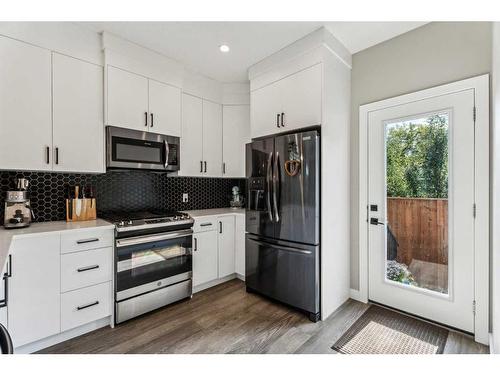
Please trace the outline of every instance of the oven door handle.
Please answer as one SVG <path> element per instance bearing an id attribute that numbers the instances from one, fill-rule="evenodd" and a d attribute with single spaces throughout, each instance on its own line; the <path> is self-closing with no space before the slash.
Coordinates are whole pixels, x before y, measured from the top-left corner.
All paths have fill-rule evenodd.
<path id="1" fill-rule="evenodd" d="M 165 169 L 167 169 L 169 165 L 169 145 L 167 141 L 168 140 L 164 140 L 165 156 L 165 161 L 164 165 Z"/>
<path id="2" fill-rule="evenodd" d="M 116 242 L 116 247 L 118 248 L 135 245 L 149 243 L 157 241 L 166 240 L 185 237 L 191 236 L 194 232 L 190 229 L 186 230 L 178 231 L 166 234 L 147 236 L 143 236 L 132 238 L 118 239 Z"/>

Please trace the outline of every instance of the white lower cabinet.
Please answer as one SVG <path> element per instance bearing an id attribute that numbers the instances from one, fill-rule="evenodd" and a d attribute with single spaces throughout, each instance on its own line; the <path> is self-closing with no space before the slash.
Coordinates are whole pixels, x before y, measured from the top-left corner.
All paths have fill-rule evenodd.
<path id="1" fill-rule="evenodd" d="M 12 275 L 8 282 L 9 291 L 8 310 L 8 327 L 15 347 L 17 347 L 60 333 L 60 235 L 41 235 L 17 239 L 11 244 Z"/>
<path id="2" fill-rule="evenodd" d="M 239 276 L 243 278 L 245 277 L 245 215 L 236 215 L 235 218 L 235 273 Z"/>
<path id="3" fill-rule="evenodd" d="M 9 268 L 11 275 L 8 280 L 8 304 L 7 317 L 8 327 L 15 348 L 34 343 L 71 329 L 111 315 L 112 285 L 112 266 L 113 248 L 107 240 L 114 238 L 112 228 L 91 230 L 86 229 L 31 235 L 24 237 L 14 238 L 10 248 L 11 261 Z M 81 239 L 88 242 L 82 243 L 84 250 L 74 251 L 72 243 Z M 88 243 L 93 243 L 94 248 L 88 248 Z M 0 308 L 0 319 L 2 319 L 2 308 Z"/>
<path id="4" fill-rule="evenodd" d="M 105 317 L 111 315 L 111 282 L 108 282 L 61 294 L 61 330 L 65 331 Z"/>
<path id="5" fill-rule="evenodd" d="M 241 262 L 241 252 L 244 256 L 244 216 L 235 214 L 216 216 L 211 216 L 195 217 L 194 229 L 193 274 L 193 287 L 203 286 L 198 291 L 222 281 L 226 281 L 229 276 L 235 275 L 236 271 L 236 260 L 237 258 L 240 269 L 242 263 L 243 271 L 237 272 L 244 276 L 244 259 Z M 237 245 L 243 248 L 237 249 Z"/>
<path id="6" fill-rule="evenodd" d="M 218 247 L 217 248 L 218 240 L 217 233 L 213 227 L 213 230 L 193 234 L 193 281 L 193 286 L 198 286 L 214 280 L 218 278 L 218 263 L 217 259 Z"/>
<path id="7" fill-rule="evenodd" d="M 218 218 L 218 277 L 221 278 L 234 274 L 235 270 L 235 216 L 223 216 Z"/>

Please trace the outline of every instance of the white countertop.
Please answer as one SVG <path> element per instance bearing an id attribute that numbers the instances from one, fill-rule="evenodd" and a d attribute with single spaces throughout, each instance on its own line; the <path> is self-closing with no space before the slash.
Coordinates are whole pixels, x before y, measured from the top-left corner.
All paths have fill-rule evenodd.
<path id="1" fill-rule="evenodd" d="M 243 208 L 233 208 L 227 207 L 229 208 L 220 208 L 212 209 L 198 210 L 184 211 L 187 213 L 194 219 L 201 217 L 212 216 L 234 215 L 235 214 L 241 215 L 245 215 L 245 209 Z"/>
<path id="2" fill-rule="evenodd" d="M 6 229 L 2 227 L 0 229 L 0 273 L 4 266 L 8 256 L 11 243 L 14 238 L 22 236 L 23 237 L 42 233 L 55 232 L 60 232 L 70 230 L 90 229 L 99 228 L 106 228 L 113 229 L 114 225 L 102 219 L 98 219 L 96 220 L 76 222 L 57 221 L 38 223 L 33 223 L 28 227 L 16 229 Z"/>

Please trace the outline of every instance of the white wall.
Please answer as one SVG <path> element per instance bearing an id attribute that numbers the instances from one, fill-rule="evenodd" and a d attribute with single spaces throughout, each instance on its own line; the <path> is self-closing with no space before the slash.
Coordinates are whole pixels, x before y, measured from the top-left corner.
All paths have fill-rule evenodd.
<path id="1" fill-rule="evenodd" d="M 483 74 L 491 72 L 491 22 L 434 22 L 353 55 L 351 110 L 351 278 L 351 289 L 359 289 L 359 253 L 358 234 L 359 212 L 358 155 L 359 149 L 358 118 L 359 106 L 380 100 Z"/>
<path id="2" fill-rule="evenodd" d="M 491 264 L 492 284 L 491 290 L 492 300 L 492 349 L 496 353 L 500 353 L 500 227 L 500 124 L 500 22 L 493 23 L 492 54 L 492 104 L 491 108 L 492 112 L 492 138 L 491 145 L 492 197 L 491 232 L 492 266 Z"/>

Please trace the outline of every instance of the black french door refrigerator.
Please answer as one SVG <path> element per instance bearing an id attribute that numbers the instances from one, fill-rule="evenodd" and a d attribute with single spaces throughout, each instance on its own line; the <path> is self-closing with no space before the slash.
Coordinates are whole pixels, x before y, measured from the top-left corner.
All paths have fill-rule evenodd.
<path id="1" fill-rule="evenodd" d="M 307 313 L 312 321 L 319 321 L 320 315 L 320 136 L 318 131 L 314 130 L 292 134 L 280 135 L 254 141 L 246 145 L 247 204 L 246 211 L 246 244 L 245 269 L 247 290 L 259 293 L 302 310 Z"/>

